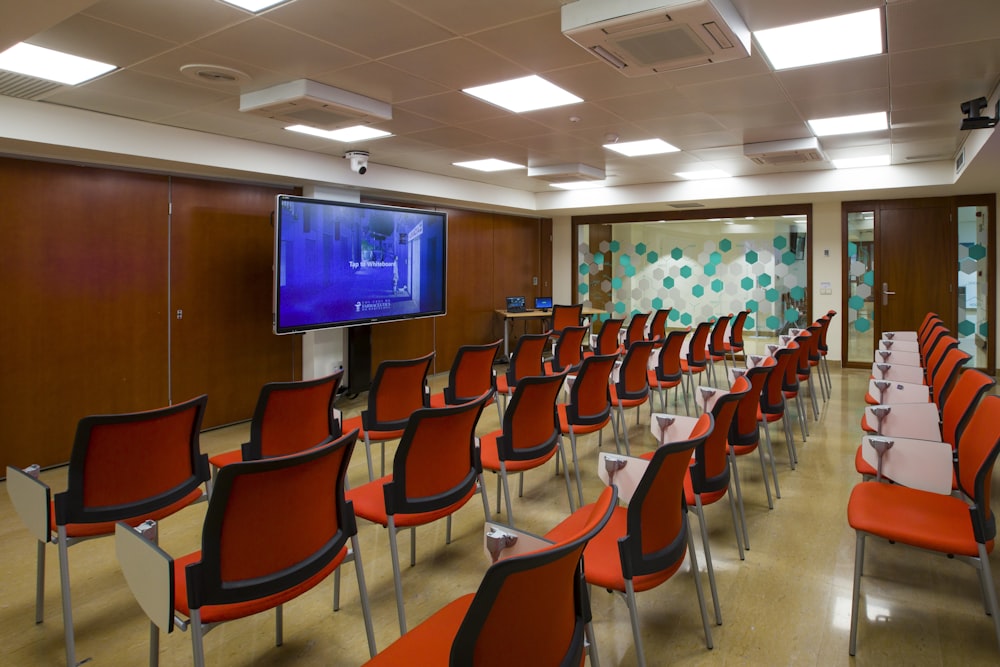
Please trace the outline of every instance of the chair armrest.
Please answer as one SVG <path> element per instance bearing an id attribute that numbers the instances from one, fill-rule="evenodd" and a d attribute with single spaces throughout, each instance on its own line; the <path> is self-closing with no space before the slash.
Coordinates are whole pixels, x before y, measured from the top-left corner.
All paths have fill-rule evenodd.
<path id="1" fill-rule="evenodd" d="M 531 533 L 516 529 L 508 525 L 486 522 L 484 530 L 484 550 L 492 563 L 507 558 L 538 550 L 554 544 L 552 541 Z"/>
<path id="2" fill-rule="evenodd" d="M 641 458 L 604 452 L 600 452 L 598 462 L 598 476 L 604 484 L 617 486 L 620 500 L 627 505 L 630 501 L 648 466 L 649 462 Z"/>
<path id="3" fill-rule="evenodd" d="M 878 469 L 878 454 L 872 444 L 873 440 L 891 440 L 891 447 L 883 455 L 881 468 L 883 476 L 899 484 L 910 487 L 944 495 L 951 494 L 953 477 L 952 450 L 950 444 L 924 440 L 904 438 L 888 438 L 877 436 L 865 436 L 862 441 L 862 458 L 873 467 Z"/>
<path id="4" fill-rule="evenodd" d="M 51 489 L 37 478 L 38 467 L 34 465 L 24 470 L 11 466 L 7 466 L 7 491 L 15 510 L 32 535 L 42 543 L 50 542 L 52 532 L 50 509 L 51 501 Z"/>
<path id="5" fill-rule="evenodd" d="M 663 413 L 653 412 L 650 422 L 650 431 L 659 445 L 688 439 L 698 419 L 697 417 L 681 416 Z"/>
<path id="6" fill-rule="evenodd" d="M 895 340 L 915 341 L 918 339 L 916 331 L 887 331 L 882 334 L 882 339 Z"/>
<path id="7" fill-rule="evenodd" d="M 869 380 L 868 393 L 882 404 L 886 405 L 904 403 L 925 403 L 930 402 L 930 388 L 926 385 L 910 383 L 875 380 Z"/>
<path id="8" fill-rule="evenodd" d="M 877 362 L 872 364 L 872 376 L 876 379 L 883 379 L 895 382 L 903 382 L 917 384 L 924 384 L 924 369 L 921 367 Z"/>
<path id="9" fill-rule="evenodd" d="M 874 357 L 874 361 L 901 365 L 916 366 L 921 366 L 921 361 L 919 353 L 915 352 L 911 352 L 884 350 L 875 350 Z"/>
<path id="10" fill-rule="evenodd" d="M 906 352 L 919 353 L 919 343 L 915 340 L 909 341 L 905 340 L 883 339 L 878 342 L 878 349 L 883 350 L 887 350 L 899 352 Z"/>
<path id="11" fill-rule="evenodd" d="M 866 408 L 866 412 L 868 424 L 879 424 L 879 434 L 883 436 L 927 440 L 941 442 L 941 435 L 939 417 L 936 405 L 932 403 L 901 403 L 884 406 L 889 408 L 888 412 L 879 420 L 872 406 Z"/>
<path id="12" fill-rule="evenodd" d="M 156 523 L 147 521 L 137 529 L 120 522 L 115 525 L 115 544 L 116 554 L 126 581 L 139 605 L 150 619 L 159 629 L 171 632 L 174 625 L 174 568 L 173 559 L 155 543 L 155 536 L 152 540 L 139 530 Z"/>

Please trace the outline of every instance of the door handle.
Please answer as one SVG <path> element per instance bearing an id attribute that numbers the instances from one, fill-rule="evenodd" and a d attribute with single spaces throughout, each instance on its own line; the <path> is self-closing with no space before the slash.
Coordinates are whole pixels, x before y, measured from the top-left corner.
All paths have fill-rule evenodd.
<path id="1" fill-rule="evenodd" d="M 884 282 L 882 286 L 882 305 L 884 306 L 888 305 L 888 296 L 897 294 L 896 292 L 888 290 L 888 285 Z"/>

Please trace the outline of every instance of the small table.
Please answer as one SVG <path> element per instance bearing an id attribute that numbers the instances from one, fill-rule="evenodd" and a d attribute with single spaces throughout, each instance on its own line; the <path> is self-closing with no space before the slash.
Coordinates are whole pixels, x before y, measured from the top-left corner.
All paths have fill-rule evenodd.
<path id="1" fill-rule="evenodd" d="M 511 312 L 501 309 L 494 311 L 504 319 L 504 355 L 502 359 L 503 362 L 508 362 L 510 358 L 509 341 L 509 326 L 511 320 L 520 319 L 550 319 L 552 316 L 552 310 L 528 310 L 521 312 Z M 595 316 L 599 315 L 605 311 L 594 308 L 583 307 L 581 316 L 590 318 L 592 324 Z"/>

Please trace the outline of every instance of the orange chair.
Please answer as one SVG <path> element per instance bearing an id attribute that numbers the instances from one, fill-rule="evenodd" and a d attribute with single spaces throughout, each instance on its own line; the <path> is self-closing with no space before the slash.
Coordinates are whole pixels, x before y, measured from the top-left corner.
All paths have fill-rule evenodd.
<path id="1" fill-rule="evenodd" d="M 401 635 L 407 632 L 397 542 L 397 530 L 411 528 L 410 564 L 414 566 L 416 559 L 415 527 L 443 518 L 447 519 L 447 543 L 451 538 L 451 515 L 466 504 L 479 489 L 483 504 L 484 516 L 489 520 L 489 509 L 482 477 L 482 468 L 478 448 L 475 441 L 475 427 L 489 395 L 485 394 L 478 399 L 452 407 L 417 409 L 409 419 L 394 458 L 391 474 L 348 491 L 347 498 L 353 502 L 355 513 L 358 517 L 388 528 L 398 615 Z"/>
<path id="2" fill-rule="evenodd" d="M 585 339 L 590 329 L 585 326 L 567 326 L 557 335 L 552 358 L 543 365 L 545 374 L 560 373 L 564 371 L 574 372 L 578 369 L 583 358 L 583 347 Z"/>
<path id="3" fill-rule="evenodd" d="M 563 329 L 569 326 L 581 326 L 583 320 L 582 313 L 583 304 L 564 305 L 558 304 L 553 305 L 552 314 L 552 322 L 550 335 L 557 336 L 561 333 Z"/>
<path id="4" fill-rule="evenodd" d="M 655 341 L 666 337 L 666 328 L 671 308 L 658 309 L 654 312 L 650 321 L 647 339 Z"/>
<path id="5" fill-rule="evenodd" d="M 634 313 L 630 319 L 620 351 L 622 354 L 635 342 L 646 340 L 646 325 L 650 315 L 649 313 Z"/>
<path id="6" fill-rule="evenodd" d="M 624 323 L 624 319 L 608 318 L 603 323 L 600 332 L 591 338 L 593 342 L 590 350 L 585 350 L 583 354 L 584 358 L 597 354 L 602 355 L 617 354 L 619 350 L 620 345 L 618 336 Z"/>
<path id="7" fill-rule="evenodd" d="M 663 445 L 648 455 L 648 464 L 627 507 L 616 507 L 607 525 L 592 538 L 584 551 L 584 574 L 589 585 L 624 594 L 630 617 L 637 661 L 641 667 L 646 664 L 639 623 L 636 593 L 650 590 L 665 582 L 680 570 L 686 555 L 690 555 L 690 568 L 695 584 L 707 647 L 712 648 L 712 639 L 698 565 L 684 499 L 683 481 L 693 451 L 704 443 L 706 436 L 712 432 L 713 420 L 711 414 L 700 417 L 688 439 Z M 558 541 L 567 535 L 576 534 L 594 512 L 592 506 L 583 506 L 546 534 L 547 539 Z M 655 661 L 662 664 L 662 657 Z"/>
<path id="8" fill-rule="evenodd" d="M 765 382 L 761 395 L 758 414 L 758 420 L 764 428 L 765 439 L 768 450 L 773 452 L 772 442 L 769 429 L 769 424 L 780 420 L 783 424 L 790 466 L 793 471 L 797 462 L 797 456 L 791 424 L 787 416 L 787 403 L 783 389 L 784 379 L 788 366 L 794 362 L 795 350 L 783 348 L 777 350 L 773 356 L 775 360 L 775 365 Z"/>
<path id="9" fill-rule="evenodd" d="M 812 351 L 814 347 L 818 358 L 818 339 L 809 328 L 799 332 L 795 339 L 800 347 L 799 354 L 796 359 L 797 369 L 797 378 L 800 388 L 804 383 L 809 389 L 811 406 L 813 410 L 814 420 L 819 421 L 819 407 L 815 392 L 815 385 L 813 381 L 811 372 L 812 366 L 811 361 Z"/>
<path id="10" fill-rule="evenodd" d="M 497 404 L 498 417 L 502 417 L 499 402 L 496 401 L 497 381 L 494 365 L 497 354 L 503 342 L 501 338 L 493 342 L 481 345 L 469 344 L 460 346 L 450 369 L 448 383 L 443 390 L 430 396 L 429 407 L 444 407 L 474 400 L 485 393 L 490 394 L 490 401 Z"/>
<path id="11" fill-rule="evenodd" d="M 850 636 L 850 655 L 855 655 L 866 538 L 870 536 L 887 540 L 889 544 L 905 545 L 942 554 L 969 564 L 977 569 L 987 613 L 991 617 L 998 643 L 1000 643 L 1000 613 L 989 560 L 996 534 L 996 522 L 990 506 L 993 468 L 1000 448 L 1000 396 L 987 396 L 976 409 L 957 444 L 955 465 L 958 490 L 962 496 L 937 494 L 900 485 L 866 481 L 855 486 L 849 498 L 847 513 L 849 525 L 857 531 Z"/>
<path id="12" fill-rule="evenodd" d="M 607 524 L 617 500 L 615 490 L 611 486 L 603 492 L 587 518 L 575 532 L 566 531 L 561 540 L 533 551 L 500 559 L 487 570 L 476 593 L 457 598 L 397 640 L 366 664 L 371 667 L 409 666 L 438 667 L 465 665 L 480 667 L 505 667 L 511 665 L 583 665 L 585 651 L 589 652 L 591 665 L 599 665 L 591 624 L 589 597 L 582 572 L 581 557 L 589 541 Z"/>
<path id="13" fill-rule="evenodd" d="M 687 505 L 693 508 L 699 519 L 706 564 L 713 596 L 716 600 L 716 620 L 721 623 L 713 566 L 704 511 L 704 506 L 716 503 L 724 497 L 728 497 L 740 560 L 745 560 L 743 536 L 746 532 L 741 496 L 734 491 L 732 469 L 735 463 L 730 451 L 728 440 L 740 398 L 749 392 L 750 385 L 746 378 L 738 377 L 729 392 L 713 388 L 702 388 L 703 399 L 714 420 L 714 430 L 706 438 L 705 442 L 695 450 L 695 455 L 684 481 L 684 488 Z"/>
<path id="14" fill-rule="evenodd" d="M 582 484 L 577 453 L 577 436 L 598 432 L 600 446 L 602 429 L 611 421 L 612 408 L 610 397 L 610 376 L 618 355 L 594 355 L 584 360 L 570 388 L 568 401 L 557 404 L 561 434 L 569 435 L 578 491 L 579 506 L 583 504 Z M 613 429 L 617 449 L 619 449 L 617 430 Z"/>
<path id="15" fill-rule="evenodd" d="M 687 387 L 684 381 L 684 371 L 682 367 L 681 353 L 686 336 L 690 332 L 689 328 L 669 332 L 657 351 L 657 362 L 655 368 L 647 371 L 647 380 L 651 389 L 656 389 L 660 399 L 660 410 L 666 412 L 666 394 L 669 389 L 673 388 L 675 392 L 675 406 L 677 402 L 677 392 L 683 391 L 686 414 L 690 414 L 688 399 Z"/>
<path id="16" fill-rule="evenodd" d="M 695 388 L 694 381 L 694 375 L 706 372 L 708 365 L 708 354 L 707 349 L 708 339 L 712 326 L 712 322 L 702 322 L 696 326 L 689 343 L 686 355 L 681 360 L 681 367 L 688 380 L 688 388 L 693 396 Z M 695 400 L 695 410 L 698 415 L 698 404 Z"/>
<path id="17" fill-rule="evenodd" d="M 803 442 L 807 441 L 808 433 L 808 427 L 805 415 L 804 404 L 800 391 L 799 374 L 800 365 L 799 361 L 800 355 L 808 351 L 796 340 L 790 340 L 785 349 L 791 350 L 791 355 L 783 377 L 782 390 L 787 404 L 789 400 L 794 399 L 797 417 Z"/>
<path id="18" fill-rule="evenodd" d="M 558 454 L 562 461 L 570 512 L 574 507 L 570 485 L 569 473 L 562 441 L 556 404 L 567 373 L 522 378 L 515 389 L 514 394 L 501 422 L 501 428 L 480 437 L 480 453 L 483 469 L 497 473 L 497 513 L 500 505 L 500 488 L 502 483 L 508 523 L 513 526 L 514 522 L 508 480 L 508 474 L 520 473 L 519 496 L 523 495 L 523 472 L 539 467 Z"/>
<path id="19" fill-rule="evenodd" d="M 735 368 L 737 359 L 735 355 L 744 353 L 745 343 L 743 338 L 745 325 L 746 320 L 751 312 L 748 308 L 736 313 L 731 322 L 729 339 L 723 343 L 726 352 L 729 353 Z"/>
<path id="20" fill-rule="evenodd" d="M 724 366 L 724 376 L 723 383 L 728 382 L 728 351 L 726 347 L 726 332 L 732 318 L 732 314 L 719 317 L 712 326 L 707 344 L 708 357 L 708 374 L 712 385 L 717 386 L 721 383 L 715 374 L 715 362 L 722 361 Z"/>
<path id="21" fill-rule="evenodd" d="M 834 317 L 838 313 L 834 310 L 830 310 L 818 320 L 822 327 L 818 346 L 820 351 L 821 357 L 820 363 L 822 370 L 822 377 L 824 378 L 827 387 L 828 395 L 832 395 L 832 378 L 829 369 L 827 357 L 829 351 L 828 338 L 829 327 Z"/>
<path id="22" fill-rule="evenodd" d="M 823 331 L 823 325 L 818 320 L 806 328 L 810 335 L 808 350 L 808 362 L 810 369 L 810 375 L 808 379 L 811 395 L 814 390 L 814 383 L 812 379 L 812 375 L 813 369 L 818 377 L 818 382 L 820 387 L 822 400 L 826 403 L 829 399 L 826 382 L 820 367 L 822 356 L 819 346 Z"/>
<path id="23" fill-rule="evenodd" d="M 543 358 L 550 336 L 551 332 L 543 332 L 538 334 L 525 334 L 519 337 L 509 360 L 508 367 L 505 373 L 497 377 L 497 392 L 503 401 L 504 409 L 520 379 L 529 376 L 537 376 L 545 374 Z"/>
<path id="24" fill-rule="evenodd" d="M 218 624 L 276 609 L 276 646 L 283 645 L 283 605 L 315 587 L 346 562 L 354 561 L 370 655 L 375 655 L 376 648 L 357 536 L 356 518 L 344 495 L 346 473 L 358 432 L 354 429 L 345 436 L 292 455 L 233 463 L 220 469 L 205 518 L 199 550 L 174 560 L 138 531 L 120 522 L 116 529 L 116 549 L 125 578 L 152 623 L 150 665 L 157 665 L 158 628 L 169 632 L 174 627 L 191 630 L 195 667 L 205 666 L 204 635 Z"/>
<path id="25" fill-rule="evenodd" d="M 343 424 L 344 432 L 358 428 L 364 441 L 370 482 L 374 476 L 371 452 L 371 443 L 376 442 L 381 444 L 381 469 L 383 476 L 385 469 L 385 443 L 401 438 L 410 416 L 415 410 L 429 406 L 429 389 L 427 383 L 427 377 L 435 352 L 421 357 L 403 360 L 385 360 L 380 363 L 369 390 L 367 408 L 358 415 L 348 419 Z"/>
<path id="26" fill-rule="evenodd" d="M 773 453 L 769 450 L 770 442 L 761 443 L 760 434 L 760 423 L 758 419 L 760 400 L 768 377 L 774 369 L 775 359 L 767 356 L 761 365 L 746 369 L 742 374 L 750 384 L 750 388 L 740 400 L 731 426 L 729 438 L 730 450 L 736 460 L 755 451 L 759 454 L 762 475 L 769 509 L 773 509 L 773 502 L 765 462 L 765 448 L 769 460 L 777 498 L 781 497 Z M 740 479 L 738 469 L 734 461 L 733 470 L 735 485 L 740 488 Z"/>
<path id="27" fill-rule="evenodd" d="M 89 416 L 79 420 L 69 463 L 67 489 L 52 498 L 50 488 L 37 479 L 37 465 L 24 470 L 7 467 L 7 489 L 15 510 L 38 541 L 37 562 L 36 624 L 43 620 L 45 544 L 54 543 L 58 548 L 67 667 L 77 666 L 70 589 L 68 548 L 87 539 L 113 535 L 116 521 L 136 525 L 148 520 L 159 520 L 208 497 L 200 485 L 209 483 L 210 475 L 207 457 L 200 453 L 199 436 L 207 399 L 204 395 L 176 405 L 142 412 Z"/>
<path id="28" fill-rule="evenodd" d="M 628 429 L 624 421 L 626 409 L 636 408 L 636 422 L 638 423 L 641 405 L 649 404 L 651 418 L 652 408 L 648 378 L 648 365 L 655 343 L 651 341 L 636 341 L 629 347 L 617 372 L 617 379 L 610 383 L 610 397 L 612 408 L 618 414 L 617 421 L 612 417 L 613 428 L 621 431 L 625 446 L 626 453 L 630 454 Z"/>
<path id="29" fill-rule="evenodd" d="M 230 451 L 208 457 L 214 476 L 221 467 L 235 462 L 287 455 L 305 450 L 329 439 L 341 436 L 339 413 L 335 408 L 334 404 L 344 371 L 340 370 L 331 375 L 313 380 L 267 383 L 261 389 L 250 426 L 250 440 L 242 445 L 241 449 Z"/>

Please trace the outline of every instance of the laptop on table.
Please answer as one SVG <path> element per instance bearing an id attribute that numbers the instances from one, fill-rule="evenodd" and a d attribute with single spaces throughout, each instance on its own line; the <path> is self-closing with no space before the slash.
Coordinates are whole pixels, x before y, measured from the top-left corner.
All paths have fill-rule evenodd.
<path id="1" fill-rule="evenodd" d="M 519 313 L 526 312 L 525 300 L 525 296 L 508 296 L 506 299 L 506 311 L 509 313 Z"/>

